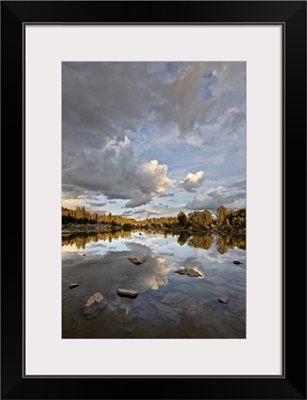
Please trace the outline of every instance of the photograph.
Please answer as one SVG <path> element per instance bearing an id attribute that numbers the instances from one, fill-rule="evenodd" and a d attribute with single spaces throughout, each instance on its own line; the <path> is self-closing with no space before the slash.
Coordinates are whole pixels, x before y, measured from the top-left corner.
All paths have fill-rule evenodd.
<path id="1" fill-rule="evenodd" d="M 246 272 L 247 268 L 246 243 L 246 62 L 188 62 L 175 61 L 171 62 L 62 62 L 62 338 L 204 338 L 246 338 Z"/>
<path id="2" fill-rule="evenodd" d="M 1 399 L 205 399 L 243 400 L 248 399 L 306 399 L 306 251 L 306 237 L 297 230 L 306 224 L 306 1 L 207 1 L 181 2 L 51 1 L 1 1 L 1 126 L 2 162 L 1 347 Z M 20 243 L 11 240 L 17 238 L 20 229 Z"/>

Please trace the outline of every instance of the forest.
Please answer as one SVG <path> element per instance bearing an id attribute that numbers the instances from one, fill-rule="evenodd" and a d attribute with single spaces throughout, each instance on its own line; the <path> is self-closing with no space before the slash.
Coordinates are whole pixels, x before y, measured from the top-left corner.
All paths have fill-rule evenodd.
<path id="1" fill-rule="evenodd" d="M 210 230 L 223 230 L 227 231 L 238 230 L 244 230 L 246 227 L 246 209 L 244 208 L 237 210 L 230 210 L 223 206 L 219 206 L 213 217 L 209 210 L 197 211 L 192 211 L 187 214 L 181 211 L 175 216 L 155 218 L 147 218 L 142 220 L 138 220 L 123 216 L 108 214 L 103 214 L 91 213 L 83 207 L 78 207 L 74 210 L 62 207 L 62 226 L 64 227 L 70 224 L 99 224 L 110 225 L 111 228 L 120 227 L 128 230 L 136 228 L 166 228 L 171 229 L 203 231 Z"/>

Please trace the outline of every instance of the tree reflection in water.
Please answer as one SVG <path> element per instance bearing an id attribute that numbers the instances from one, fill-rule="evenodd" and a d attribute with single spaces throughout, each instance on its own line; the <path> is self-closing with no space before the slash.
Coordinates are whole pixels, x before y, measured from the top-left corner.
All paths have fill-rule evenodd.
<path id="1" fill-rule="evenodd" d="M 209 250 L 215 240 L 215 244 L 217 251 L 221 254 L 225 254 L 229 249 L 233 249 L 236 247 L 242 250 L 246 250 L 246 234 L 226 233 L 205 233 L 184 231 L 179 234 L 174 232 L 168 232 L 161 230 L 143 230 L 141 231 L 146 234 L 158 234 L 163 235 L 165 239 L 169 236 L 178 236 L 177 243 L 181 246 L 186 244 L 191 247 L 197 248 L 201 248 L 205 250 Z M 97 233 L 86 233 L 80 232 L 73 234 L 68 237 L 62 237 L 62 246 L 75 245 L 78 250 L 85 249 L 86 245 L 91 242 L 107 241 L 112 242 L 112 240 L 118 240 L 122 238 L 127 238 L 131 236 L 132 231 L 119 230 L 121 231 Z"/>
<path id="2" fill-rule="evenodd" d="M 79 251 L 79 249 L 85 249 L 86 245 L 91 242 L 107 241 L 112 242 L 112 240 L 117 240 L 121 238 L 130 237 L 131 235 L 131 231 L 119 230 L 121 231 L 108 232 L 97 233 L 95 232 L 91 233 L 91 232 L 87 233 L 81 232 L 75 233 L 67 237 L 62 237 L 62 246 L 69 245 L 75 245 Z"/>
<path id="3" fill-rule="evenodd" d="M 219 253 L 223 254 L 227 252 L 229 250 L 227 249 L 232 249 L 236 247 L 242 250 L 246 250 L 246 235 L 244 234 L 237 235 L 231 234 L 224 235 L 219 234 L 221 235 L 217 235 L 217 238 L 216 247 Z"/>

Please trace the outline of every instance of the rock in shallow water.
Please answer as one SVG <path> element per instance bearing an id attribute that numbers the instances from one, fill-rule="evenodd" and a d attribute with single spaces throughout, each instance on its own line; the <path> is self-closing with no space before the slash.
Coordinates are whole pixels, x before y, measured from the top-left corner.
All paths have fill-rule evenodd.
<path id="1" fill-rule="evenodd" d="M 243 263 L 237 260 L 233 261 L 233 263 L 237 265 L 243 264 Z"/>
<path id="2" fill-rule="evenodd" d="M 117 295 L 122 297 L 126 297 L 134 299 L 135 298 L 138 296 L 138 292 L 134 290 L 128 289 L 118 288 L 117 291 Z"/>
<path id="3" fill-rule="evenodd" d="M 126 258 L 136 265 L 138 265 L 144 263 L 145 260 L 141 257 L 136 257 L 132 258 Z"/>
<path id="4" fill-rule="evenodd" d="M 70 290 L 71 289 L 75 288 L 79 286 L 77 283 L 70 283 L 69 286 Z"/>
<path id="5" fill-rule="evenodd" d="M 84 306 L 85 309 L 90 307 L 91 305 L 95 303 L 100 303 L 103 299 L 103 295 L 102 297 L 101 293 L 98 292 L 93 295 L 91 296 L 90 297 L 87 302 Z"/>
<path id="6" fill-rule="evenodd" d="M 98 292 L 93 295 L 93 296 L 96 303 L 98 303 L 102 301 L 103 299 L 103 297 L 100 292 Z"/>
<path id="7" fill-rule="evenodd" d="M 87 302 L 83 307 L 83 313 L 89 317 L 93 316 L 93 317 L 98 315 L 99 313 L 99 309 L 103 308 L 105 304 L 103 303 L 103 299 L 104 299 L 101 293 L 97 292 L 94 295 L 90 296 L 90 297 Z"/>
<path id="8" fill-rule="evenodd" d="M 218 298 L 218 301 L 223 304 L 228 304 L 230 300 L 230 298 L 224 296 L 220 296 L 222 297 Z"/>
<path id="9" fill-rule="evenodd" d="M 180 269 L 176 271 L 173 272 L 180 274 L 181 275 L 187 275 L 191 277 L 202 277 L 202 275 L 200 273 L 193 269 L 183 268 L 181 269 Z"/>

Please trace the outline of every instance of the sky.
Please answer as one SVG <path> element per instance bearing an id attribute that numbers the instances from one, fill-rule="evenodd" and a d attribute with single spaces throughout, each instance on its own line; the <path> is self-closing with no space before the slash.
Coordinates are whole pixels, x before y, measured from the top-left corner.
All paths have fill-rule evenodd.
<path id="1" fill-rule="evenodd" d="M 246 206 L 246 62 L 62 62 L 62 206 L 72 209 L 82 205 L 91 213 L 121 215 L 139 219 L 156 217 L 175 216 L 181 211 L 188 213 L 193 210 L 209 209 L 213 215 L 220 205 L 236 210 Z"/>

